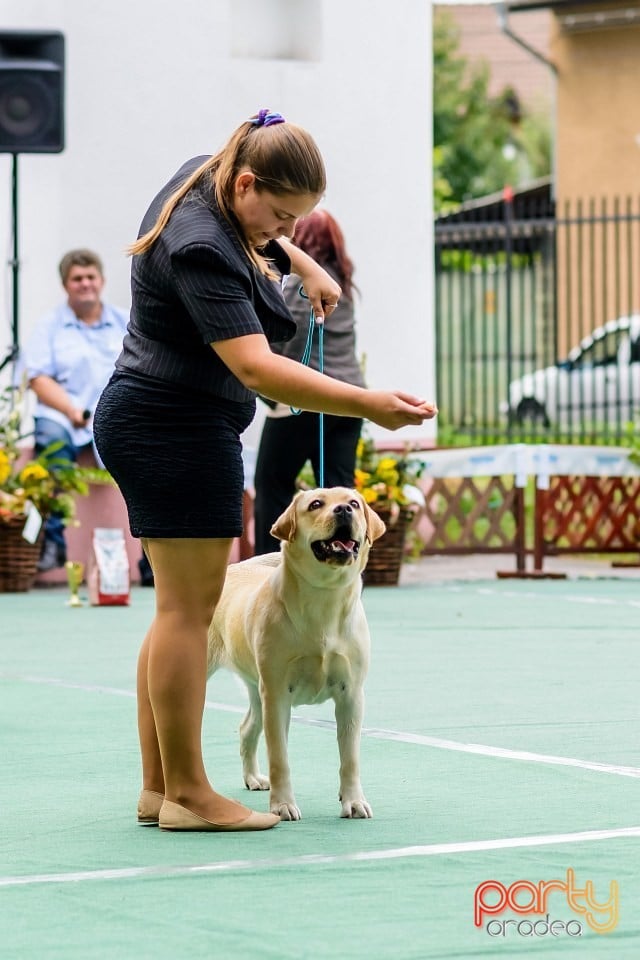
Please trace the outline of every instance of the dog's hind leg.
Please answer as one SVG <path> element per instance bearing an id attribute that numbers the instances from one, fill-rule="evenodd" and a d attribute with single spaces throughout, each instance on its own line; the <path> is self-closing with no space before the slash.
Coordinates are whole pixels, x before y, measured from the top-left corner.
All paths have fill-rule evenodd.
<path id="1" fill-rule="evenodd" d="M 249 708 L 240 725 L 240 752 L 242 760 L 244 783 L 249 790 L 269 790 L 270 786 L 269 778 L 260 773 L 257 752 L 259 738 L 263 728 L 262 707 L 258 688 L 255 684 L 246 683 L 250 703 Z"/>

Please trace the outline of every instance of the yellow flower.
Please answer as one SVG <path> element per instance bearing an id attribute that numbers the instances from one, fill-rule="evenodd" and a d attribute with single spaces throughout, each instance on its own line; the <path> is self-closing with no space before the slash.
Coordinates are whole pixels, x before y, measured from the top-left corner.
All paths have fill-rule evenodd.
<path id="1" fill-rule="evenodd" d="M 4 484 L 9 478 L 11 471 L 11 463 L 7 454 L 4 450 L 0 450 L 0 484 Z"/>
<path id="2" fill-rule="evenodd" d="M 20 473 L 18 478 L 19 482 L 27 486 L 31 483 L 36 483 L 49 477 L 49 472 L 45 467 L 38 463 L 32 463 L 25 466 Z"/>
<path id="3" fill-rule="evenodd" d="M 394 467 L 383 467 L 381 464 L 377 472 L 381 482 L 383 482 L 389 486 L 397 486 L 399 482 L 399 471 Z"/>
<path id="4" fill-rule="evenodd" d="M 369 487 L 365 487 L 361 492 L 366 503 L 374 503 L 378 499 L 378 495 L 377 491 L 373 488 Z"/>
<path id="5" fill-rule="evenodd" d="M 367 472 L 360 469 L 356 468 L 354 472 L 354 477 L 356 489 L 361 490 L 367 483 L 370 479 L 371 475 Z"/>

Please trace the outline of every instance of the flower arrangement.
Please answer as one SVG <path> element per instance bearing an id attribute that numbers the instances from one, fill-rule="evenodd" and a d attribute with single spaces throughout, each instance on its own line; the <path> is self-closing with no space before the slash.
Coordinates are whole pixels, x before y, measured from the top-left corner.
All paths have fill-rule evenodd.
<path id="1" fill-rule="evenodd" d="M 0 396 L 0 522 L 10 523 L 13 519 L 26 517 L 31 503 L 43 517 L 55 512 L 61 516 L 65 525 L 74 520 L 75 514 L 75 495 L 88 495 L 90 482 L 110 482 L 109 474 L 104 470 L 82 467 L 63 458 L 56 458 L 55 453 L 62 446 L 61 442 L 53 444 L 35 458 L 21 463 L 21 441 L 26 438 L 21 432 L 25 387 L 15 390 L 9 387 Z"/>
<path id="2" fill-rule="evenodd" d="M 410 455 L 411 451 L 408 447 L 401 453 L 386 451 L 379 451 L 370 437 L 363 433 L 359 441 L 356 455 L 355 486 L 367 503 L 389 511 L 392 520 L 398 516 L 401 510 L 414 513 L 420 506 L 424 506 L 424 497 L 417 483 L 424 470 L 425 465 L 422 461 Z"/>

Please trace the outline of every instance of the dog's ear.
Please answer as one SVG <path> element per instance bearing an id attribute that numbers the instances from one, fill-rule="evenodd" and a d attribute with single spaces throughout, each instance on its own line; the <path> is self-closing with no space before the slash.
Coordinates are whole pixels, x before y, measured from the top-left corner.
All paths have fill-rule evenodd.
<path id="1" fill-rule="evenodd" d="M 301 494 L 298 493 L 284 513 L 277 519 L 271 528 L 270 533 L 273 537 L 283 541 L 293 541 L 296 531 L 296 502 Z"/>
<path id="2" fill-rule="evenodd" d="M 368 540 L 372 543 L 386 532 L 386 525 L 375 511 L 370 508 L 366 501 L 363 501 L 367 525 L 366 534 Z"/>

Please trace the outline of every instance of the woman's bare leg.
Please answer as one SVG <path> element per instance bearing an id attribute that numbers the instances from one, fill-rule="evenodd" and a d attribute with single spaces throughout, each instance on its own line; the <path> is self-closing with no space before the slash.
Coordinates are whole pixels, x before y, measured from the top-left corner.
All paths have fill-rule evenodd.
<path id="1" fill-rule="evenodd" d="M 202 722 L 206 690 L 207 638 L 209 625 L 223 586 L 232 540 L 176 539 L 148 539 L 144 544 L 154 571 L 156 602 L 156 615 L 143 644 L 139 661 L 139 725 L 144 787 L 164 793 L 166 798 L 209 820 L 219 823 L 234 823 L 247 817 L 250 812 L 247 808 L 214 792 L 206 775 L 201 749 Z M 161 761 L 164 787 L 161 791 L 157 773 L 158 757 Z"/>
<path id="2" fill-rule="evenodd" d="M 138 726 L 142 763 L 142 788 L 164 794 L 164 778 L 160 751 L 154 718 L 148 691 L 148 659 L 151 633 L 153 629 L 153 623 L 143 641 L 138 660 L 137 683 L 137 696 Z"/>
<path id="3" fill-rule="evenodd" d="M 147 675 L 150 638 L 153 627 L 153 622 L 144 639 L 138 659 L 137 678 L 137 697 L 138 725 L 142 763 L 142 788 L 164 794 L 164 779 L 160 752 L 153 713 L 149 696 Z M 148 560 L 149 554 L 146 540 L 142 538 L 141 543 Z"/>

